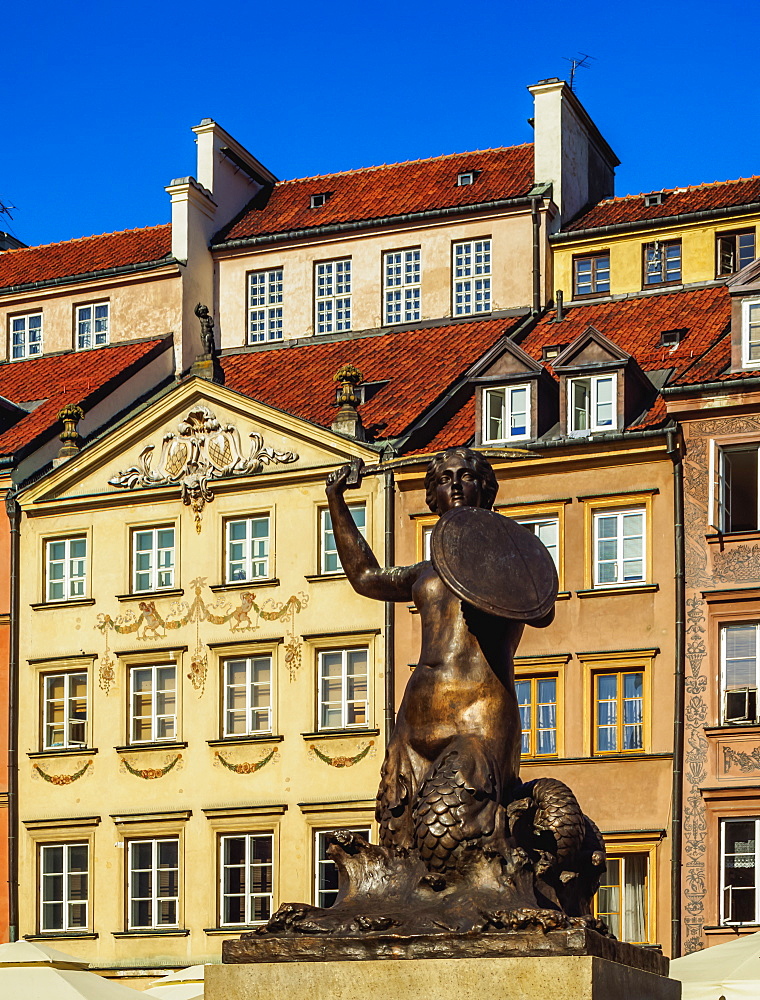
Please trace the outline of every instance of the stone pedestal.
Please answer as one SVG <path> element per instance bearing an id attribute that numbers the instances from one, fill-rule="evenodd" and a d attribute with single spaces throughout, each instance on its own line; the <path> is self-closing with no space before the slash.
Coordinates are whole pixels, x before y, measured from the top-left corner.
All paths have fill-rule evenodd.
<path id="1" fill-rule="evenodd" d="M 681 1000 L 681 982 L 592 955 L 546 955 L 525 957 L 341 961 L 298 961 L 206 966 L 205 1000 L 376 1000 L 490 1000 Z"/>

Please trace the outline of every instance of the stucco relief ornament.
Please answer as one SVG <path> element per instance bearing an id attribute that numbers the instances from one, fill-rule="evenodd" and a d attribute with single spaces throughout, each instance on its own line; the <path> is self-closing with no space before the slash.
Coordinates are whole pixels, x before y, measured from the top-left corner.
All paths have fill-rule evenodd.
<path id="1" fill-rule="evenodd" d="M 129 489 L 176 484 L 180 486 L 183 503 L 193 510 L 197 532 L 201 532 L 203 509 L 214 497 L 210 484 L 211 480 L 237 475 L 250 475 L 259 473 L 264 465 L 293 463 L 298 460 L 298 454 L 288 451 L 279 452 L 264 446 L 263 436 L 255 431 L 249 434 L 250 444 L 248 454 L 244 455 L 239 430 L 232 424 L 221 424 L 213 412 L 203 405 L 190 410 L 175 431 L 164 435 L 157 465 L 152 467 L 155 445 L 147 445 L 138 455 L 138 464 L 108 479 L 109 485 Z"/>

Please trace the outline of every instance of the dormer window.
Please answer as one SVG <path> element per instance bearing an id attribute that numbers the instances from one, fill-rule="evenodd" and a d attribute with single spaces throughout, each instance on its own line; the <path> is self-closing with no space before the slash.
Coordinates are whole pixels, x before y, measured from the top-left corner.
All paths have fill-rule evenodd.
<path id="1" fill-rule="evenodd" d="M 644 201 L 645 207 L 651 207 L 661 205 L 663 202 L 663 192 L 654 192 L 644 196 Z"/>
<path id="2" fill-rule="evenodd" d="M 471 186 L 475 181 L 478 174 L 474 171 L 466 171 L 458 174 L 457 179 L 457 186 Z"/>
<path id="3" fill-rule="evenodd" d="M 687 331 L 683 328 L 662 331 L 660 335 L 660 346 L 671 348 L 675 348 L 681 341 Z"/>
<path id="4" fill-rule="evenodd" d="M 321 207 L 325 204 L 329 197 L 331 193 L 320 193 L 316 194 L 312 194 L 310 200 L 310 208 L 317 208 Z"/>
<path id="5" fill-rule="evenodd" d="M 756 369 L 760 368 L 760 298 L 745 300 L 742 304 L 742 361 L 743 367 Z"/>
<path id="6" fill-rule="evenodd" d="M 502 443 L 507 441 L 524 440 L 530 437 L 530 384 L 485 389 L 483 393 L 483 443 Z"/>
<path id="7" fill-rule="evenodd" d="M 570 434 L 580 436 L 592 433 L 614 430 L 617 426 L 617 408 L 616 404 L 617 374 L 609 374 L 572 378 L 568 379 L 568 430 Z"/>

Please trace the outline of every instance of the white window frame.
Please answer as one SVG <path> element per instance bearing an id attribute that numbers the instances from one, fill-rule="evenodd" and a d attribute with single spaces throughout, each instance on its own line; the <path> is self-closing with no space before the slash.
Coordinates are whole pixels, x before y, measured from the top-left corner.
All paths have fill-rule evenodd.
<path id="1" fill-rule="evenodd" d="M 325 507 L 320 509 L 319 568 L 320 575 L 343 575 L 344 571 L 337 552 L 329 509 Z M 367 506 L 365 502 L 349 504 L 348 508 L 361 535 L 366 539 L 367 523 Z M 357 524 L 357 514 L 362 511 L 364 524 Z M 333 556 L 337 566 L 328 568 L 328 559 L 332 563 Z"/>
<path id="2" fill-rule="evenodd" d="M 421 320 L 421 247 L 388 251 L 383 256 L 384 310 L 384 324 L 389 325 L 414 322 Z"/>
<path id="3" fill-rule="evenodd" d="M 742 364 L 744 368 L 760 369 L 760 298 L 748 298 L 743 301 L 741 305 L 742 310 L 741 317 L 742 345 Z M 753 348 L 757 351 L 759 357 L 751 358 L 750 354 Z M 755 334 L 753 339 L 750 334 Z"/>
<path id="4" fill-rule="evenodd" d="M 349 832 L 361 835 L 369 842 L 371 842 L 371 829 L 369 825 L 352 827 L 333 827 L 329 829 L 319 829 L 314 831 L 314 869 L 313 873 L 314 887 L 314 905 L 318 907 L 332 906 L 335 902 L 334 898 L 327 904 L 325 898 L 328 894 L 337 893 L 337 890 L 321 888 L 321 878 L 323 870 L 328 867 L 337 868 L 336 864 L 325 854 L 328 846 L 327 839 L 333 832 Z"/>
<path id="5" fill-rule="evenodd" d="M 332 648 L 319 650 L 317 668 L 318 683 L 317 696 L 317 727 L 319 731 L 330 731 L 356 729 L 365 729 L 369 728 L 370 686 L 371 677 L 370 664 L 370 652 L 368 646 L 354 646 L 345 648 Z M 340 721 L 338 725 L 325 722 L 325 711 L 338 707 L 337 701 L 328 700 L 325 696 L 325 658 L 340 656 L 341 681 L 340 704 Z M 349 670 L 351 657 L 363 653 L 366 698 L 349 698 L 349 682 L 351 677 L 361 677 L 361 673 L 357 672 L 354 665 L 353 673 Z M 363 706 L 364 720 L 359 722 L 348 722 L 351 706 Z"/>
<path id="6" fill-rule="evenodd" d="M 271 578 L 270 565 L 271 537 L 271 518 L 268 512 L 241 518 L 230 517 L 225 523 L 225 580 L 229 585 L 267 579 Z M 232 539 L 231 537 L 233 525 L 244 525 L 245 529 L 244 538 Z M 242 545 L 244 549 L 242 558 L 233 560 L 231 556 L 233 545 Z M 254 525 L 266 522 L 266 535 L 254 536 Z M 233 564 L 243 563 L 243 576 L 233 577 Z"/>
<path id="7" fill-rule="evenodd" d="M 531 433 L 532 383 L 521 383 L 523 384 L 488 388 L 484 388 L 482 392 L 482 440 L 483 444 L 530 439 Z M 524 393 L 525 401 L 525 431 L 521 433 L 512 433 L 513 418 L 517 412 L 523 412 L 515 409 L 515 398 L 518 393 Z M 501 414 L 500 418 L 502 435 L 490 436 L 490 404 L 492 399 L 501 399 Z"/>
<path id="8" fill-rule="evenodd" d="M 720 856 L 719 860 L 720 874 L 719 907 L 721 925 L 739 926 L 756 924 L 760 924 L 760 819 L 753 817 L 732 816 L 720 820 Z M 749 921 L 734 921 L 730 920 L 731 887 L 726 885 L 726 832 L 728 824 L 733 822 L 754 823 L 755 830 L 754 835 L 755 842 L 754 859 L 755 885 L 755 909 L 754 918 Z"/>
<path id="9" fill-rule="evenodd" d="M 754 530 L 760 529 L 760 443 L 756 441 L 736 441 L 720 444 L 713 439 L 709 444 L 709 486 L 708 523 L 717 531 L 723 533 L 733 533 L 730 523 L 733 491 L 730 472 L 730 460 L 726 459 L 732 452 L 745 451 L 757 451 L 757 481 L 756 485 L 757 497 L 757 507 Z"/>
<path id="10" fill-rule="evenodd" d="M 178 728 L 178 700 L 179 696 L 178 679 L 178 672 L 176 664 L 161 663 L 157 664 L 141 664 L 133 664 L 129 669 L 129 745 L 138 745 L 176 741 Z M 150 671 L 150 716 L 136 714 L 136 697 L 142 693 L 135 689 L 135 679 L 140 671 Z M 158 712 L 160 695 L 166 692 L 174 692 L 174 712 Z M 137 720 L 150 718 L 150 737 L 146 739 L 135 738 L 135 725 Z M 174 679 L 174 687 L 158 686 L 161 679 L 159 671 L 172 672 Z M 166 735 L 160 735 L 158 730 L 170 720 L 171 732 Z"/>
<path id="11" fill-rule="evenodd" d="M 474 171 L 465 171 L 459 173 L 457 179 L 457 186 L 470 186 L 474 184 L 476 179 L 476 175 Z"/>
<path id="12" fill-rule="evenodd" d="M 454 316 L 471 315 L 486 313 L 492 311 L 492 290 L 491 286 L 492 264 L 492 241 L 489 237 L 453 243 L 452 252 L 452 295 Z"/>
<path id="13" fill-rule="evenodd" d="M 618 420 L 617 407 L 617 372 L 609 373 L 571 377 L 567 378 L 567 423 L 569 436 L 584 436 L 594 433 L 600 433 L 613 431 L 617 429 Z M 587 383 L 587 405 L 585 409 L 587 428 L 576 428 L 576 415 L 574 401 L 574 388 L 580 383 Z M 611 400 L 609 404 L 599 400 L 599 385 L 603 382 L 611 382 Z M 599 407 L 605 405 L 611 405 L 611 423 L 606 425 L 598 421 Z"/>
<path id="14" fill-rule="evenodd" d="M 80 933 L 90 928 L 90 846 L 88 842 L 76 841 L 39 844 L 39 921 L 40 933 Z M 55 873 L 44 873 L 46 852 L 62 848 L 62 871 Z M 60 926 L 47 926 L 45 912 L 46 903 L 59 903 L 62 907 L 62 920 Z M 87 852 L 87 866 L 84 873 L 71 871 L 71 849 L 83 849 Z M 54 900 L 45 900 L 45 892 L 46 878 L 61 878 L 62 898 Z M 74 899 L 72 880 L 83 875 L 87 894 L 83 899 Z M 85 914 L 85 923 L 77 923 L 71 919 L 72 907 L 84 906 Z"/>
<path id="15" fill-rule="evenodd" d="M 45 540 L 45 603 L 56 603 L 86 599 L 88 595 L 88 540 L 86 535 L 76 535 L 71 537 L 53 538 Z M 84 542 L 84 555 L 72 555 L 72 543 Z M 56 545 L 63 545 L 64 549 L 62 558 L 52 558 L 52 547 Z M 51 574 L 52 566 L 62 564 L 62 576 L 54 580 Z M 59 596 L 52 596 L 51 591 L 53 586 L 63 584 L 63 594 Z"/>
<path id="16" fill-rule="evenodd" d="M 21 315 L 10 316 L 9 359 L 18 360 L 41 356 L 43 352 L 43 314 L 41 310 Z M 32 325 L 37 319 L 39 323 Z"/>
<path id="17" fill-rule="evenodd" d="M 273 693 L 274 671 L 273 655 L 269 654 L 256 654 L 247 656 L 234 656 L 223 659 L 224 676 L 223 681 L 224 696 L 223 713 L 223 735 L 230 738 L 269 733 L 273 732 Z M 244 687 L 245 705 L 240 709 L 233 709 L 230 704 L 235 688 L 242 686 L 232 684 L 230 677 L 232 665 L 244 663 L 245 675 Z M 245 729 L 241 732 L 234 730 L 230 723 L 230 715 L 245 713 Z M 265 661 L 269 665 L 269 682 L 255 680 L 257 666 Z M 269 689 L 266 704 L 258 704 L 265 687 Z M 254 724 L 260 714 L 265 725 Z"/>
<path id="18" fill-rule="evenodd" d="M 284 273 L 283 266 L 265 270 L 250 272 L 248 276 L 248 307 L 247 344 L 252 344 L 270 341 L 278 341 L 283 339 L 283 307 Z"/>
<path id="19" fill-rule="evenodd" d="M 110 316 L 110 303 L 105 301 L 80 304 L 75 307 L 75 346 L 77 351 L 90 350 L 109 344 Z M 89 310 L 89 316 L 82 315 Z"/>
<path id="20" fill-rule="evenodd" d="M 82 748 L 88 747 L 89 697 L 89 679 L 87 670 L 70 670 L 44 674 L 41 679 L 42 683 L 43 716 L 42 721 L 43 750 Z M 73 694 L 71 690 L 74 679 L 84 679 L 84 718 L 77 718 L 75 706 L 80 699 Z M 61 679 L 63 680 L 63 695 L 61 699 L 51 697 L 49 693 L 50 684 Z M 59 726 L 50 721 L 53 707 L 60 703 L 62 704 L 62 720 Z M 59 743 L 51 739 L 51 730 L 55 727 L 63 730 L 63 739 Z M 72 739 L 72 729 L 77 726 L 83 726 L 83 740 Z"/>
<path id="21" fill-rule="evenodd" d="M 219 843 L 219 927 L 256 926 L 265 923 L 271 916 L 274 910 L 274 884 L 275 856 L 274 833 L 270 831 L 256 831 L 247 833 L 232 833 L 220 835 Z M 250 890 L 250 874 L 253 867 L 260 868 L 269 868 L 269 880 L 271 892 L 255 892 Z M 245 842 L 243 865 L 225 864 L 225 847 L 227 842 L 238 839 Z M 244 920 L 242 924 L 238 922 L 225 919 L 225 902 L 227 898 L 238 898 L 242 894 L 244 901 Z M 225 870 L 231 868 L 243 868 L 243 892 L 239 894 L 225 892 Z M 269 841 L 271 861 L 262 863 L 253 860 L 254 853 L 253 849 L 255 840 Z M 253 919 L 254 900 L 268 900 L 268 914 L 260 919 Z"/>
<path id="22" fill-rule="evenodd" d="M 757 701 L 760 684 L 760 622 L 744 621 L 722 623 L 720 630 L 720 722 L 724 725 L 739 724 L 743 723 L 754 724 L 758 716 L 760 707 Z M 733 629 L 754 629 L 755 635 L 754 674 L 754 685 L 748 684 L 746 688 L 747 694 L 747 705 L 749 709 L 751 696 L 754 691 L 755 713 L 747 712 L 744 718 L 737 718 L 728 719 L 727 704 L 727 645 L 728 633 Z M 740 692 L 745 688 L 731 688 L 731 691 Z"/>
<path id="23" fill-rule="evenodd" d="M 314 282 L 314 318 L 316 335 L 321 335 L 352 330 L 352 258 L 349 257 L 315 263 Z"/>
<path id="24" fill-rule="evenodd" d="M 644 288 L 680 283 L 683 279 L 683 253 L 682 240 L 680 238 L 669 240 L 656 240 L 643 244 L 643 284 Z M 670 277 L 674 270 L 671 264 L 676 258 L 668 256 L 668 250 L 678 247 L 677 261 L 678 265 L 678 272 L 676 277 Z M 649 264 L 656 264 L 656 270 L 653 266 Z M 655 257 L 649 255 L 660 255 Z"/>
<path id="25" fill-rule="evenodd" d="M 592 535 L 592 555 L 593 589 L 603 589 L 617 587 L 645 585 L 647 577 L 647 506 L 638 506 L 622 509 L 599 508 L 592 511 L 593 528 Z M 601 560 L 601 562 L 614 562 L 616 566 L 616 577 L 614 581 L 606 582 L 599 582 L 599 570 L 598 545 L 599 541 L 598 526 L 600 518 L 617 518 L 616 543 L 616 560 Z M 642 571 L 640 579 L 626 580 L 621 569 L 625 561 L 632 561 L 630 557 L 626 560 L 624 551 L 626 538 L 638 537 L 634 535 L 625 535 L 621 528 L 625 523 L 625 518 L 631 516 L 640 516 L 642 525 L 641 538 L 641 559 Z M 604 541 L 611 541 L 609 537 Z"/>
<path id="26" fill-rule="evenodd" d="M 136 838 L 127 841 L 127 860 L 128 868 L 127 891 L 127 925 L 129 930 L 179 927 L 180 875 L 180 842 L 177 836 L 170 837 Z M 160 894 L 159 863 L 160 844 L 173 843 L 176 847 L 177 867 L 163 869 L 176 872 L 177 895 L 164 895 Z M 151 844 L 151 869 L 135 869 L 133 862 L 133 852 L 137 844 Z M 150 870 L 151 892 L 150 897 L 135 897 L 134 892 L 134 872 Z M 148 899 L 150 903 L 151 920 L 148 924 L 136 923 L 133 919 L 133 908 L 137 899 Z M 159 921 L 158 916 L 159 904 L 164 901 L 173 902 L 175 907 L 175 921 Z"/>
<path id="27" fill-rule="evenodd" d="M 560 520 L 559 515 L 537 515 L 533 516 L 520 516 L 513 519 L 518 523 L 529 528 L 538 539 L 544 544 L 553 560 L 558 574 L 560 570 Z M 550 546 L 543 537 L 541 529 L 550 526 L 556 530 L 556 540 Z"/>
<path id="28" fill-rule="evenodd" d="M 160 526 L 133 527 L 131 541 L 132 567 L 132 593 L 151 593 L 156 591 L 170 589 L 174 587 L 176 565 L 176 547 L 177 531 L 174 525 L 169 524 Z M 137 541 L 140 534 L 152 534 L 150 549 L 137 549 Z M 159 532 L 172 531 L 172 546 L 159 546 Z M 138 569 L 138 554 L 150 553 L 150 563 L 147 569 Z M 149 575 L 149 584 L 147 588 L 138 586 L 138 576 Z M 161 565 L 162 553 L 171 553 L 171 560 L 165 565 Z M 162 574 L 166 574 L 169 579 L 165 582 L 161 582 Z"/>

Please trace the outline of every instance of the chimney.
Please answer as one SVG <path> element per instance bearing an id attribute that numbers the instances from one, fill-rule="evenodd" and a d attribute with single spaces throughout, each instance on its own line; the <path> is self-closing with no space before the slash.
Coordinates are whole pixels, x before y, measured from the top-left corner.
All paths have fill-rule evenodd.
<path id="1" fill-rule="evenodd" d="M 339 409 L 331 426 L 333 431 L 360 440 L 365 440 L 364 428 L 358 410 L 361 400 L 356 390 L 363 381 L 363 375 L 353 364 L 348 363 L 341 366 L 332 378 L 338 385 L 336 396 L 336 405 Z"/>
<path id="2" fill-rule="evenodd" d="M 553 187 L 553 201 L 560 211 L 553 221 L 552 228 L 555 232 L 585 209 L 614 194 L 614 171 L 620 162 L 568 84 L 557 78 L 549 78 L 528 88 L 534 99 L 534 185 L 551 183 Z"/>
<path id="3" fill-rule="evenodd" d="M 58 419 L 62 421 L 64 427 L 60 434 L 62 444 L 57 457 L 53 459 L 53 466 L 57 467 L 69 459 L 77 455 L 81 448 L 81 436 L 77 430 L 77 425 L 84 416 L 84 411 L 78 406 L 74 404 L 66 404 L 58 414 Z"/>

